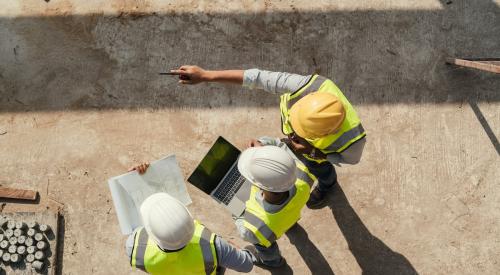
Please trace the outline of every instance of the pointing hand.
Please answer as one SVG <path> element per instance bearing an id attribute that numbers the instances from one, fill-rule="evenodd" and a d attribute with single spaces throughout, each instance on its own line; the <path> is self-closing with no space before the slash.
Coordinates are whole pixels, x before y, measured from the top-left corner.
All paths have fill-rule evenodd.
<path id="1" fill-rule="evenodd" d="M 172 73 L 179 75 L 179 83 L 182 84 L 197 84 L 202 82 L 207 81 L 208 73 L 203 69 L 197 66 L 193 65 L 184 65 L 179 68 L 179 69 L 169 71 Z"/>

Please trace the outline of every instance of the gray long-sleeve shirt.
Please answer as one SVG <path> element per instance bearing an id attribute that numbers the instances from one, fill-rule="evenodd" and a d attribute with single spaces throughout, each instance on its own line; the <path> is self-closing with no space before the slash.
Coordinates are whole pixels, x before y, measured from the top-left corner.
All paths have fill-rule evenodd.
<path id="1" fill-rule="evenodd" d="M 274 72 L 257 69 L 249 69 L 244 71 L 243 86 L 252 89 L 260 89 L 278 95 L 294 92 L 298 90 L 308 82 L 313 75 L 309 75 L 305 76 L 283 72 Z M 355 164 L 359 162 L 366 142 L 366 138 L 362 138 L 350 146 L 340 154 L 336 153 L 328 154 L 327 158 L 329 162 L 336 165 L 345 164 Z"/>
<path id="2" fill-rule="evenodd" d="M 253 263 L 254 259 L 252 254 L 248 251 L 243 249 L 238 249 L 233 246 L 217 235 L 214 240 L 218 263 L 219 266 L 234 270 L 240 272 L 244 272 L 246 273 L 251 271 L 253 267 Z M 133 249 L 134 241 L 134 237 L 136 233 L 139 228 L 136 228 L 133 233 L 129 235 L 126 241 L 125 247 L 127 256 L 131 259 Z"/>

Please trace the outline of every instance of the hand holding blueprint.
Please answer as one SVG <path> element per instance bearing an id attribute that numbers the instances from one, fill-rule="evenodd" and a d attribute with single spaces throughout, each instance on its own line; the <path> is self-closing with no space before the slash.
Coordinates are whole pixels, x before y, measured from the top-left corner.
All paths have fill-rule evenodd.
<path id="1" fill-rule="evenodd" d="M 131 234 L 135 228 L 142 225 L 140 214 L 140 207 L 142 203 L 146 198 L 155 193 L 163 192 L 167 193 L 181 201 L 184 205 L 188 205 L 192 202 L 187 191 L 182 174 L 176 160 L 175 155 L 171 155 L 159 160 L 152 162 L 146 172 L 142 175 L 134 171 L 115 177 L 109 179 L 108 183 L 111 193 L 118 218 L 122 234 Z"/>

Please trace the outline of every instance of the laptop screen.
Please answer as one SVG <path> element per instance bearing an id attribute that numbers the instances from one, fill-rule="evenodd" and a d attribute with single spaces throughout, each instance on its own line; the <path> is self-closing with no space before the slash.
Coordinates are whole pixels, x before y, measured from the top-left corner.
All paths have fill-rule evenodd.
<path id="1" fill-rule="evenodd" d="M 241 151 L 220 136 L 198 166 L 188 179 L 189 182 L 208 194 L 209 194 L 214 190 L 231 167 L 237 160 Z"/>

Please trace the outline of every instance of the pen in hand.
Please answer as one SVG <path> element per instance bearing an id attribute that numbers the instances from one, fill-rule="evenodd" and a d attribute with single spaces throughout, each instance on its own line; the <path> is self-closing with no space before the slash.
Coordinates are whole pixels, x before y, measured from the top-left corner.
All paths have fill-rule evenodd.
<path id="1" fill-rule="evenodd" d="M 190 80 L 190 78 L 188 76 L 177 73 L 171 72 L 160 72 L 159 75 L 167 75 L 174 76 L 178 75 L 180 80 Z"/>

